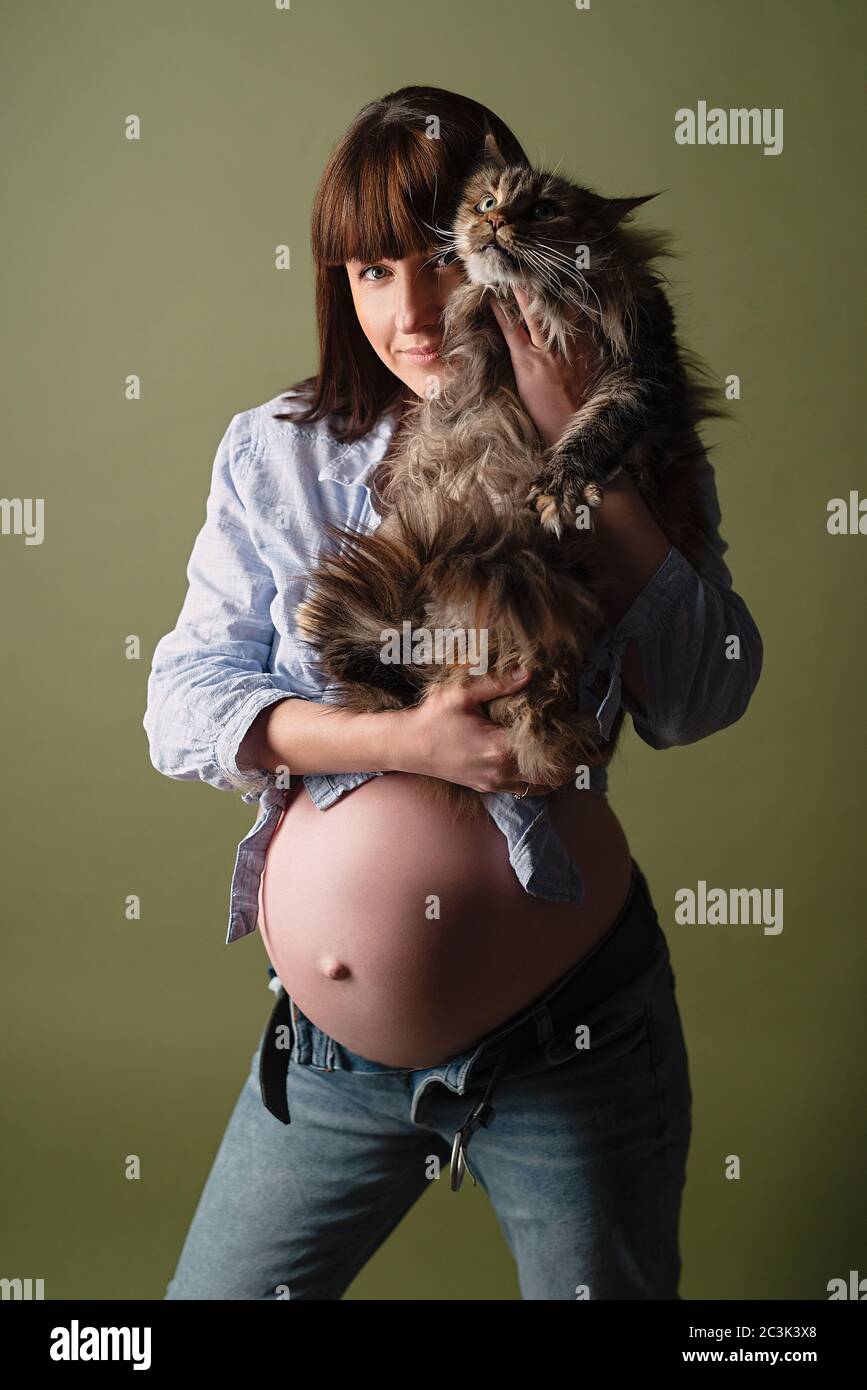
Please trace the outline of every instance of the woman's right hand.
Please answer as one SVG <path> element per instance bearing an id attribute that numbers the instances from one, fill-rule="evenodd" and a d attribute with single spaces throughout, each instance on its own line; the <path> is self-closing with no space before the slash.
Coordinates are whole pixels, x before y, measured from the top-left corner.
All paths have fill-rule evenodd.
<path id="1" fill-rule="evenodd" d="M 510 677 L 490 675 L 476 676 L 466 686 L 446 685 L 432 687 L 422 704 L 390 713 L 389 763 L 393 770 L 423 774 L 467 786 L 481 793 L 499 792 L 524 793 L 527 785 L 508 749 L 506 731 L 489 719 L 480 706 L 496 697 L 516 693 L 525 687 L 533 677 L 529 672 Z M 530 784 L 528 795 L 543 795 L 555 791 L 555 786 Z"/>

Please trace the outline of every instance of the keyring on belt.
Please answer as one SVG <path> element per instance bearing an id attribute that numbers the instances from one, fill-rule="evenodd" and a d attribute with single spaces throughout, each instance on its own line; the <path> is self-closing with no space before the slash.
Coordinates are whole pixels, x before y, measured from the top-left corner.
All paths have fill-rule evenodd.
<path id="1" fill-rule="evenodd" d="M 475 1177 L 467 1162 L 466 1149 L 473 1135 L 479 1127 L 487 1127 L 495 1117 L 496 1110 L 487 1102 L 496 1080 L 514 1046 L 514 1039 L 511 1045 L 505 1047 L 495 1066 L 481 1101 L 474 1108 L 454 1136 L 450 1167 L 450 1190 L 458 1191 L 463 1181 L 464 1171 L 469 1172 L 473 1185 L 477 1185 Z"/>

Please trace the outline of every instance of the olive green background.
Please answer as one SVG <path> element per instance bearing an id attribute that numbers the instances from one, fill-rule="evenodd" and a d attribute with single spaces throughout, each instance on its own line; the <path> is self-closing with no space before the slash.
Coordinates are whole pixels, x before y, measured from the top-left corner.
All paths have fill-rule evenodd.
<path id="1" fill-rule="evenodd" d="M 863 484 L 859 335 L 863 289 L 860 63 L 865 22 L 853 3 L 594 0 L 588 13 L 565 1 L 295 0 L 286 12 L 265 0 L 47 2 L 2 4 L 6 245 L 2 260 L 5 495 L 46 498 L 45 544 L 0 536 L 5 674 L 0 693 L 6 791 L 3 814 L 3 1201 L 0 1276 L 45 1278 L 47 1298 L 161 1298 L 224 1126 L 273 1002 L 259 935 L 224 946 L 234 848 L 256 812 L 235 795 L 156 774 L 141 725 L 152 647 L 174 624 L 186 589 L 185 567 L 204 512 L 214 451 L 231 416 L 269 398 L 315 366 L 308 210 L 329 149 L 363 103 L 408 83 L 441 84 L 490 104 L 514 129 L 530 154 L 615 195 L 665 191 L 639 218 L 674 231 L 681 257 L 669 267 L 683 340 L 743 387 L 731 422 L 710 428 L 731 570 L 766 643 L 763 677 L 743 720 L 699 744 L 656 753 L 629 731 L 611 773 L 611 799 L 648 878 L 673 955 L 696 1105 L 681 1231 L 684 1299 L 824 1299 L 829 1278 L 867 1269 L 864 1174 L 864 537 L 827 535 L 827 501 Z M 444 1178 L 418 1204 L 350 1288 L 350 1299 L 516 1299 L 514 1265 L 481 1189 L 451 1194 Z M 673 112 L 703 99 L 710 105 L 785 108 L 784 149 L 676 146 Z M 713 886 L 783 888 L 785 928 L 675 926 L 674 892 L 701 879 Z M 124 401 L 126 374 L 141 375 L 142 402 Z M 292 271 L 274 269 L 274 247 L 290 245 Z M 142 118 L 140 142 L 123 138 L 128 113 Z M 142 920 L 125 920 L 124 900 L 140 894 Z M 141 1180 L 124 1178 L 128 1154 L 141 1156 Z M 728 1154 L 741 1156 L 740 1181 L 723 1176 Z M 140 660 L 125 658 L 128 635 L 141 638 Z"/>

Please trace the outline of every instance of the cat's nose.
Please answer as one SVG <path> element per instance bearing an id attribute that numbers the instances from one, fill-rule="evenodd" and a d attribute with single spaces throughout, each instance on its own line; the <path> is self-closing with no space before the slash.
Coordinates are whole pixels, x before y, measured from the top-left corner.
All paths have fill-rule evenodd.
<path id="1" fill-rule="evenodd" d="M 501 215 L 493 215 L 485 218 L 495 231 L 505 223 L 505 218 Z"/>

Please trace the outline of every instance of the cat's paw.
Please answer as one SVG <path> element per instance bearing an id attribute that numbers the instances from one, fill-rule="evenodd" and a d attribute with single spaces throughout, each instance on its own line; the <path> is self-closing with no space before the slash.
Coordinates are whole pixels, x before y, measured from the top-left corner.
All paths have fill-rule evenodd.
<path id="1" fill-rule="evenodd" d="M 543 528 L 552 532 L 561 540 L 564 528 L 576 525 L 579 508 L 587 507 L 596 508 L 602 504 L 602 491 L 598 484 L 585 478 L 573 464 L 567 468 L 556 464 L 547 467 L 536 477 L 526 498 L 527 505 L 536 512 Z"/>

